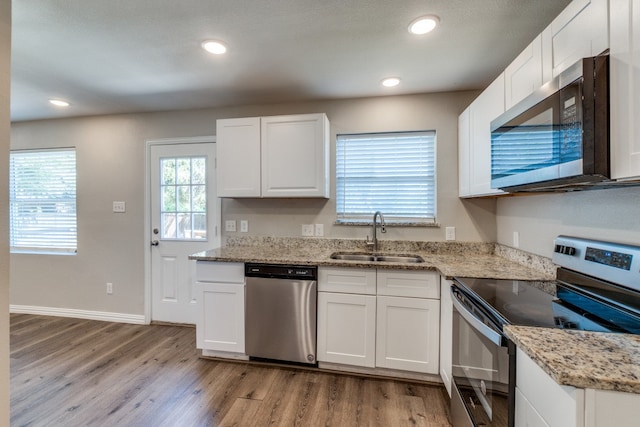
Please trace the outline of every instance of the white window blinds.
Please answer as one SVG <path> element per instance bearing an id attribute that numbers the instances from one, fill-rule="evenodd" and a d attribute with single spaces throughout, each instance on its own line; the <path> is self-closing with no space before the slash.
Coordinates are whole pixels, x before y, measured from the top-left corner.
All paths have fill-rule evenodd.
<path id="1" fill-rule="evenodd" d="M 10 244 L 12 252 L 75 252 L 77 248 L 76 187 L 76 154 L 74 149 L 56 149 L 58 150 L 14 151 L 10 153 Z"/>
<path id="2" fill-rule="evenodd" d="M 436 214 L 436 190 L 435 131 L 338 135 L 336 145 L 336 205 L 338 222 L 361 221 L 370 221 L 374 213 L 379 210 L 384 214 L 385 220 L 420 222 L 434 222 Z"/>

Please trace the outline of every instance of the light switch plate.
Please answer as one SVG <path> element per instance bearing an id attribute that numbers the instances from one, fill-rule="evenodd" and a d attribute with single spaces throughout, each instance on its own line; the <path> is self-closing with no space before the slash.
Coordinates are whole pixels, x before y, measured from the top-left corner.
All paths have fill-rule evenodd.
<path id="1" fill-rule="evenodd" d="M 513 234 L 513 247 L 515 248 L 519 248 L 519 233 L 518 231 L 514 231 Z"/>
<path id="2" fill-rule="evenodd" d="M 302 236 L 306 237 L 310 237 L 314 236 L 314 228 L 313 224 L 303 224 L 302 227 Z"/>
<path id="3" fill-rule="evenodd" d="M 451 241 L 456 239 L 455 232 L 455 227 L 446 227 L 445 230 L 445 239 L 449 241 Z"/>
<path id="4" fill-rule="evenodd" d="M 126 205 L 125 201 L 113 201 L 113 205 L 112 209 L 114 213 L 124 213 L 126 210 Z"/>
<path id="5" fill-rule="evenodd" d="M 240 223 L 240 232 L 244 232 L 244 233 L 248 232 L 249 224 L 248 225 L 248 220 L 241 220 Z"/>
<path id="6" fill-rule="evenodd" d="M 231 232 L 235 232 L 236 230 L 236 221 L 234 220 L 226 220 L 225 223 L 225 231 Z"/>

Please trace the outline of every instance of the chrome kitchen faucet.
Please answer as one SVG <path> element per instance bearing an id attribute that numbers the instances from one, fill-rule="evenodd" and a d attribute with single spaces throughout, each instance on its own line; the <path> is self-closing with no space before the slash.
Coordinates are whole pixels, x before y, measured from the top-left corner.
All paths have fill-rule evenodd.
<path id="1" fill-rule="evenodd" d="M 386 233 L 385 223 L 383 215 L 380 211 L 376 211 L 373 216 L 372 233 L 373 238 L 370 242 L 368 235 L 366 241 L 367 246 L 372 246 L 374 254 L 378 250 L 377 239 L 377 224 L 376 220 L 379 215 L 380 221 L 381 233 Z"/>

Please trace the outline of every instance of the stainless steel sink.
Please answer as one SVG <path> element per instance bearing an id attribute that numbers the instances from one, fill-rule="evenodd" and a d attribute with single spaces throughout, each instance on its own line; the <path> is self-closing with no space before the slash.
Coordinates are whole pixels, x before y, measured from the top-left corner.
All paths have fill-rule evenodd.
<path id="1" fill-rule="evenodd" d="M 339 252 L 331 254 L 330 259 L 356 261 L 379 262 L 409 263 L 420 263 L 425 262 L 423 258 L 417 255 L 386 254 L 351 253 L 347 252 Z"/>

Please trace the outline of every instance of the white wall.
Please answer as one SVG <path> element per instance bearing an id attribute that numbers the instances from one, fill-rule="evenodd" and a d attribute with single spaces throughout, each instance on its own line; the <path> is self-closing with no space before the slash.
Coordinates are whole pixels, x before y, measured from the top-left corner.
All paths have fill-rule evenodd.
<path id="1" fill-rule="evenodd" d="M 216 118 L 319 112 L 326 112 L 331 122 L 331 133 L 370 132 L 435 129 L 437 133 L 438 201 L 438 221 L 444 226 L 456 226 L 458 241 L 495 241 L 495 200 L 460 201 L 457 196 L 457 117 L 475 96 L 475 92 L 450 93 L 227 108 L 174 112 L 94 117 L 13 123 L 11 137 L 12 148 L 76 147 L 78 170 L 78 254 L 74 256 L 50 256 L 15 254 L 11 256 L 11 304 L 135 314 L 144 313 L 144 255 L 149 246 L 144 237 L 144 199 L 145 141 L 151 139 L 214 135 Z M 364 238 L 369 231 L 367 227 L 334 226 L 335 206 L 333 198 L 327 200 L 223 200 L 223 219 L 249 219 L 251 235 L 299 236 L 302 223 L 323 223 L 328 237 Z M 384 239 L 444 240 L 444 228 L 390 228 Z M 111 205 L 114 200 L 127 201 L 126 214 L 112 214 Z M 106 296 L 105 282 L 114 283 L 114 295 Z M 333 137 L 331 153 L 333 159 L 335 139 Z M 330 194 L 335 194 L 334 183 Z"/>
<path id="2" fill-rule="evenodd" d="M 520 248 L 526 251 L 548 257 L 552 255 L 553 239 L 560 234 L 640 245 L 640 187 L 621 189 L 610 189 L 546 195 L 519 196 L 499 199 L 497 205 L 497 242 L 513 247 L 513 231 L 519 232 Z"/>
<path id="3" fill-rule="evenodd" d="M 11 0 L 0 0 L 0 177 L 0 200 L 4 201 L 0 205 L 0 348 L 3 348 L 0 352 L 0 425 L 9 425 L 9 325 L 9 260 L 8 237 L 8 213 L 7 209 L 8 203 L 8 156 L 10 133 L 10 72 Z"/>

